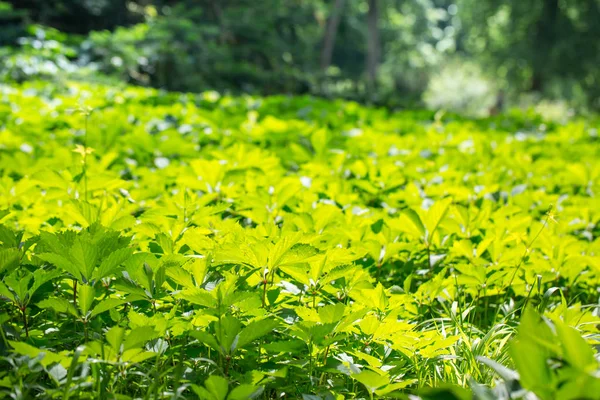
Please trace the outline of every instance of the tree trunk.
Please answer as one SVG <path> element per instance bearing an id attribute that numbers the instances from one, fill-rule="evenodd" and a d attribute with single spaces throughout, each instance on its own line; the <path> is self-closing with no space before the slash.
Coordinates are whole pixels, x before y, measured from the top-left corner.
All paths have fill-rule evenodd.
<path id="1" fill-rule="evenodd" d="M 372 101 L 376 90 L 376 81 L 377 69 L 379 54 L 379 34 L 377 25 L 379 16 L 378 4 L 378 0 L 368 0 L 368 8 L 367 23 L 368 27 L 367 42 L 367 94 L 370 101 Z"/>
<path id="2" fill-rule="evenodd" d="M 321 54 L 321 69 L 324 75 L 331 63 L 338 27 L 340 22 L 345 0 L 335 0 L 330 16 L 328 19 L 323 42 L 323 46 Z"/>

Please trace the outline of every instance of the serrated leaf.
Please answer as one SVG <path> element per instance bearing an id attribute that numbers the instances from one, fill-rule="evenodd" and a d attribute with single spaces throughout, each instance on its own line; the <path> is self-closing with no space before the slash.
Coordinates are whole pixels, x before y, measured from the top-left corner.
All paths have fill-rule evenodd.
<path id="1" fill-rule="evenodd" d="M 309 244 L 299 243 L 293 246 L 288 250 L 284 253 L 281 256 L 276 262 L 276 266 L 289 265 L 307 262 L 315 255 L 319 254 L 319 250 Z"/>
<path id="2" fill-rule="evenodd" d="M 176 283 L 184 288 L 194 288 L 195 286 L 194 281 L 191 274 L 180 266 L 174 266 L 166 268 L 166 275 L 170 278 Z"/>
<path id="3" fill-rule="evenodd" d="M 270 319 L 265 319 L 261 320 L 254 321 L 250 323 L 240 331 L 238 340 L 237 344 L 237 348 L 242 348 L 253 341 L 259 338 L 272 332 L 279 324 L 278 320 Z"/>
<path id="4" fill-rule="evenodd" d="M 245 243 L 239 244 L 226 244 L 216 250 L 212 262 L 213 265 L 235 264 L 242 265 L 247 265 L 256 268 L 264 267 L 267 263 L 268 252 L 264 244 L 254 244 L 251 246 Z"/>
<path id="5" fill-rule="evenodd" d="M 122 264 L 130 258 L 133 253 L 132 249 L 128 248 L 123 248 L 115 251 L 111 253 L 105 258 L 103 260 L 97 269 L 93 271 L 92 278 L 94 280 L 99 280 L 114 274 L 119 268 Z"/>
<path id="6" fill-rule="evenodd" d="M 0 249 L 0 272 L 6 271 L 10 272 L 16 268 L 19 264 L 21 256 L 21 252 L 16 248 L 9 248 L 5 249 Z"/>
<path id="7" fill-rule="evenodd" d="M 203 289 L 197 288 L 190 289 L 186 289 L 178 295 L 185 300 L 198 305 L 211 308 L 216 306 L 217 302 L 211 293 Z"/>
<path id="8" fill-rule="evenodd" d="M 78 266 L 65 257 L 58 254 L 50 253 L 38 254 L 37 257 L 44 261 L 48 262 L 53 265 L 65 271 L 72 275 L 76 280 L 81 280 L 82 274 Z"/>
<path id="9" fill-rule="evenodd" d="M 337 323 L 342 319 L 344 315 L 345 307 L 343 303 L 338 303 L 334 305 L 329 305 L 319 308 L 318 313 L 320 319 L 323 324 L 332 323 Z"/>
<path id="10" fill-rule="evenodd" d="M 68 313 L 76 317 L 80 317 L 74 305 L 65 299 L 59 298 L 50 298 L 41 301 L 37 303 L 38 307 L 47 309 L 48 308 L 52 309 L 59 313 Z"/>
<path id="11" fill-rule="evenodd" d="M 19 240 L 17 232 L 14 231 L 3 225 L 0 225 L 0 244 L 2 248 L 17 248 L 19 244 Z"/>
<path id="12" fill-rule="evenodd" d="M 90 316 L 93 317 L 102 313 L 113 309 L 123 304 L 127 303 L 126 299 L 111 298 L 107 298 L 99 302 L 93 309 Z"/>
<path id="13" fill-rule="evenodd" d="M 70 249 L 70 256 L 77 264 L 78 270 L 86 281 L 90 281 L 98 258 L 100 247 L 88 241 L 81 236 L 78 236 Z"/>

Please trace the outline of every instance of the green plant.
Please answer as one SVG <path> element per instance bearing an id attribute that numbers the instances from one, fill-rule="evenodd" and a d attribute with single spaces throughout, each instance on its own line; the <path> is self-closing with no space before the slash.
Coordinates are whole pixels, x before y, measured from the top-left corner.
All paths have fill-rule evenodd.
<path id="1" fill-rule="evenodd" d="M 513 114 L 481 120 L 418 111 L 393 113 L 348 102 L 301 97 L 232 97 L 209 92 L 195 95 L 77 83 L 30 82 L 19 86 L 3 86 L 0 107 L 0 202 L 0 393 L 5 396 L 52 398 L 304 398 L 308 399 L 371 398 L 497 398 L 535 396 L 540 399 L 592 397 L 597 383 L 597 288 L 600 281 L 598 190 L 600 168 L 593 161 L 599 145 L 591 119 L 549 124 L 541 131 L 539 116 Z M 87 130 L 77 110 L 83 99 L 94 111 Z"/>

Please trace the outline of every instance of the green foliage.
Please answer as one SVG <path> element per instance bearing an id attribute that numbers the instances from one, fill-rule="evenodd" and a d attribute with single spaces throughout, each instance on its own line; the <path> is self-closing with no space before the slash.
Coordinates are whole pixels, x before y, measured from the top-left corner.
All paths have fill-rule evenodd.
<path id="1" fill-rule="evenodd" d="M 249 93 L 272 94 L 276 93 L 315 94 L 366 100 L 364 61 L 369 50 L 367 44 L 366 1 L 347 2 L 340 12 L 341 17 L 332 55 L 332 63 L 327 68 L 319 63 L 327 25 L 333 11 L 331 2 L 320 0 L 265 0 L 251 4 L 244 1 L 140 1 L 92 0 L 82 3 L 75 0 L 62 0 L 52 6 L 38 0 L 27 0 L 26 4 L 14 4 L 27 10 L 35 23 L 69 33 L 68 37 L 58 43 L 39 38 L 39 32 L 8 43 L 12 48 L 3 48 L 0 54 L 5 65 L 0 69 L 0 79 L 22 81 L 26 79 L 65 77 L 97 81 L 109 77 L 131 83 L 173 90 L 188 91 L 214 90 Z M 446 10 L 447 4 L 427 1 L 393 1 L 381 3 L 379 29 L 383 56 L 380 63 L 378 102 L 392 104 L 416 104 L 426 86 L 428 76 L 442 61 L 444 55 L 454 50 L 456 31 L 445 27 L 452 24 L 451 16 Z M 62 52 L 49 57 L 30 50 L 30 42 Z"/>
<path id="2" fill-rule="evenodd" d="M 78 73 L 80 69 L 74 59 L 78 56 L 77 47 L 77 39 L 69 36 L 54 29 L 35 25 L 30 25 L 27 30 L 28 35 L 24 35 L 17 40 L 19 47 L 15 49 L 10 47 L 0 47 L 0 61 L 2 65 L 0 72 L 0 80 L 21 82 L 32 79 L 49 78 L 54 78 Z"/>
<path id="3" fill-rule="evenodd" d="M 585 0 L 577 2 L 565 2 L 554 0 L 545 0 L 529 4 L 516 0 L 487 1 L 469 0 L 462 0 L 457 3 L 465 34 L 463 42 L 465 49 L 476 56 L 485 63 L 486 67 L 494 69 L 500 79 L 507 79 L 510 83 L 523 89 L 532 89 L 554 98 L 569 98 L 580 101 L 579 107 L 586 103 L 598 108 L 598 83 L 600 76 L 595 65 L 599 63 L 597 41 L 582 51 L 589 38 L 600 36 L 600 29 L 595 21 L 600 17 L 600 6 L 596 0 Z M 578 60 L 574 64 L 571 60 Z"/>
<path id="4" fill-rule="evenodd" d="M 71 78 L 115 83 L 121 81 L 172 90 L 197 92 L 209 89 L 239 93 L 272 94 L 276 93 L 311 94 L 373 102 L 393 107 L 414 107 L 424 103 L 427 107 L 477 115 L 495 114 L 509 106 L 536 107 L 540 101 L 582 113 L 600 109 L 598 42 L 600 10 L 597 0 L 564 1 L 541 0 L 533 4 L 517 0 L 335 0 L 264 0 L 257 2 L 242 0 L 85 0 L 9 0 L 0 3 L 0 79 L 18 81 L 41 78 Z M 378 10 L 374 25 L 368 22 L 370 3 Z M 374 70 L 365 71 L 366 60 L 373 57 Z M 367 91 L 369 76 L 373 76 L 373 90 Z M 67 34 L 56 40 L 56 29 Z M 26 27 L 35 23 L 35 33 Z"/>
<path id="5" fill-rule="evenodd" d="M 595 356 L 595 352 L 577 330 L 567 325 L 560 318 L 544 319 L 532 308 L 527 308 L 524 313 L 516 336 L 511 343 L 510 352 L 516 371 L 512 371 L 488 359 L 483 358 L 479 360 L 491 367 L 503 378 L 506 391 L 510 394 L 518 392 L 524 388 L 540 399 L 592 399 L 597 397 L 600 389 L 600 380 L 598 373 L 600 366 Z M 479 387 L 476 392 L 482 392 L 482 397 L 493 396 L 490 391 Z"/>
<path id="6" fill-rule="evenodd" d="M 191 95 L 131 87 L 118 88 L 65 81 L 61 84 L 36 82 L 0 87 L 0 222 L 0 394 L 6 397 L 73 398 L 332 399 L 351 398 L 496 399 L 517 398 L 593 398 L 598 391 L 597 289 L 600 282 L 599 164 L 593 161 L 600 150 L 595 121 L 577 120 L 566 125 L 547 123 L 530 114 L 513 114 L 478 120 L 422 111 L 394 113 L 349 102 L 321 100 L 309 97 L 229 97 L 213 92 Z"/>

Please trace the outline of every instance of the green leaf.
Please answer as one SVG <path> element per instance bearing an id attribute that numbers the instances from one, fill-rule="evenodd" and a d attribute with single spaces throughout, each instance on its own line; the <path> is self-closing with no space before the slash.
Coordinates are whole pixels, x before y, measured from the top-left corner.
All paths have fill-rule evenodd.
<path id="1" fill-rule="evenodd" d="M 264 349 L 270 352 L 277 353 L 289 353 L 298 352 L 306 347 L 305 343 L 301 340 L 295 339 L 288 339 L 290 340 L 278 341 L 277 342 L 267 341 L 263 346 Z"/>
<path id="2" fill-rule="evenodd" d="M 380 219 L 375 222 L 376 223 L 371 224 L 370 229 L 371 227 L 372 232 L 376 234 L 380 233 L 384 225 L 384 220 L 382 219 Z"/>
<path id="3" fill-rule="evenodd" d="M 514 340 L 509 347 L 509 352 L 521 379 L 522 386 L 532 391 L 543 399 L 547 399 L 551 398 L 552 376 L 548 364 L 549 353 L 543 348 L 534 344 L 524 341 Z"/>
<path id="4" fill-rule="evenodd" d="M 110 275 L 114 274 L 125 261 L 130 258 L 133 253 L 132 249 L 128 248 L 122 248 L 111 253 L 103 260 L 98 268 L 93 272 L 92 277 L 93 280 L 99 280 Z"/>
<path id="5" fill-rule="evenodd" d="M 49 308 L 59 313 L 68 313 L 78 318 L 79 316 L 77 310 L 73 304 L 66 300 L 61 298 L 50 298 L 41 301 L 37 303 L 38 307 L 46 309 Z"/>
<path id="6" fill-rule="evenodd" d="M 482 363 L 493 369 L 504 381 L 519 381 L 519 374 L 516 372 L 492 360 L 478 355 L 477 360 Z"/>
<path id="7" fill-rule="evenodd" d="M 86 317 L 89 310 L 90 310 L 95 298 L 95 290 L 92 286 L 84 284 L 78 287 L 78 297 L 77 302 L 81 312 L 84 317 Z"/>
<path id="8" fill-rule="evenodd" d="M 58 354 L 52 352 L 47 350 L 40 349 L 23 342 L 7 341 L 16 353 L 27 356 L 33 358 L 40 357 L 41 359 L 40 363 L 44 366 L 48 366 L 54 363 L 58 363 L 63 361 L 63 357 Z"/>
<path id="9" fill-rule="evenodd" d="M 123 345 L 123 351 L 125 351 L 136 348 L 140 348 L 144 346 L 147 342 L 158 337 L 157 332 L 152 329 L 148 327 L 141 327 L 133 329 L 129 332 L 125 341 Z"/>
<path id="10" fill-rule="evenodd" d="M 210 394 L 210 398 L 216 400 L 225 400 L 227 396 L 228 390 L 229 385 L 227 379 L 224 378 L 217 375 L 213 375 L 206 379 L 204 384 L 206 391 Z"/>
<path id="11" fill-rule="evenodd" d="M 112 309 L 128 302 L 126 299 L 110 298 L 106 298 L 98 303 L 93 309 L 90 316 L 93 317 L 102 313 L 108 311 Z"/>
<path id="12" fill-rule="evenodd" d="M 44 284 L 60 276 L 62 272 L 58 270 L 49 271 L 41 269 L 37 269 L 37 270 L 33 272 L 33 286 L 29 289 L 30 297 Z"/>
<path id="13" fill-rule="evenodd" d="M 370 393 L 375 393 L 378 389 L 390 384 L 388 375 L 381 375 L 375 372 L 368 370 L 364 370 L 359 373 L 350 375 L 355 379 L 364 385 Z"/>
<path id="14" fill-rule="evenodd" d="M 388 396 L 394 392 L 399 393 L 398 391 L 407 387 L 417 382 L 417 380 L 415 379 L 409 379 L 411 380 L 406 380 L 402 382 L 391 383 L 384 387 L 380 389 L 378 389 L 374 392 L 379 396 L 384 396 L 388 395 Z"/>
<path id="15" fill-rule="evenodd" d="M 256 268 L 264 267 L 267 263 L 268 251 L 264 243 L 256 243 L 251 246 L 246 243 L 240 243 L 238 244 L 226 244 L 222 246 L 215 252 L 212 263 L 214 265 L 234 264 L 241 265 L 247 265 Z"/>
<path id="16" fill-rule="evenodd" d="M 444 383 L 439 383 L 434 387 L 424 387 L 416 391 L 415 396 L 423 400 L 489 400 L 486 398 L 480 398 L 476 396 L 468 390 L 460 386 Z M 491 400 L 498 400 L 497 396 L 493 396 Z M 472 386 L 472 380 L 468 382 Z M 474 388 L 472 392 L 476 392 Z M 405 398 L 404 396 L 399 398 Z"/>
<path id="17" fill-rule="evenodd" d="M 193 288 L 191 289 L 187 289 L 183 291 L 179 294 L 180 297 L 194 304 L 210 308 L 216 307 L 217 303 L 216 300 L 211 293 L 203 289 L 197 288 Z"/>
<path id="18" fill-rule="evenodd" d="M 221 350 L 219 345 L 215 337 L 204 331 L 201 331 L 195 330 L 190 332 L 190 336 L 191 336 L 197 339 L 201 342 L 207 345 L 213 349 L 220 352 Z"/>
<path id="19" fill-rule="evenodd" d="M 548 325 L 535 310 L 534 308 L 529 306 L 524 312 L 521 318 L 517 336 L 517 339 L 534 343 L 549 352 L 549 354 L 558 354 L 559 350 L 559 345 L 554 334 Z"/>
<path id="20" fill-rule="evenodd" d="M 21 234 L 16 232 L 4 225 L 0 225 L 0 244 L 2 248 L 18 248 Z"/>
<path id="21" fill-rule="evenodd" d="M 406 232 L 415 237 L 421 238 L 425 238 L 426 234 L 426 230 L 424 225 L 419 216 L 414 210 L 408 208 L 403 210 L 398 220 L 398 226 L 402 231 Z"/>
<path id="22" fill-rule="evenodd" d="M 293 246 L 288 250 L 284 253 L 281 256 L 276 262 L 275 266 L 290 265 L 307 262 L 313 257 L 318 254 L 319 254 L 319 250 L 312 246 L 308 244 L 298 243 Z"/>
<path id="23" fill-rule="evenodd" d="M 583 339 L 578 331 L 557 319 L 554 321 L 557 334 L 563 350 L 563 358 L 573 367 L 582 371 L 592 372 L 598 368 L 598 362 L 594 356 L 594 352 L 587 342 Z"/>
<path id="24" fill-rule="evenodd" d="M 324 155 L 327 148 L 328 138 L 327 129 L 318 129 L 313 132 L 310 138 L 311 144 L 316 154 L 316 155 L 320 157 Z"/>
<path id="25" fill-rule="evenodd" d="M 106 332 L 105 337 L 107 341 L 110 345 L 116 352 L 120 352 L 121 345 L 125 337 L 125 329 L 118 326 L 113 326 L 110 330 Z"/>
<path id="26" fill-rule="evenodd" d="M 257 320 L 250 323 L 240 331 L 238 338 L 237 344 L 237 348 L 242 348 L 253 341 L 259 338 L 272 332 L 279 324 L 278 320 L 270 319 L 265 319 L 261 320 Z"/>
<path id="27" fill-rule="evenodd" d="M 184 288 L 194 288 L 195 284 L 192 275 L 187 271 L 180 266 L 173 266 L 166 268 L 166 275 L 170 278 L 176 283 Z"/>
<path id="28" fill-rule="evenodd" d="M 1 280 L 0 283 L 0 296 L 1 296 L 5 297 L 14 302 L 16 300 L 15 296 L 9 289 Z"/>
<path id="29" fill-rule="evenodd" d="M 427 241 L 430 241 L 440 224 L 445 217 L 447 213 L 452 202 L 452 198 L 448 198 L 436 201 L 427 212 L 424 224 L 427 229 Z"/>
<path id="30" fill-rule="evenodd" d="M 323 324 L 334 323 L 338 322 L 344 317 L 345 305 L 342 303 L 338 303 L 334 305 L 329 305 L 319 308 L 318 313 L 320 319 Z"/>
<path id="31" fill-rule="evenodd" d="M 471 378 L 469 381 L 469 386 L 473 392 L 473 396 L 466 399 L 471 400 L 469 399 L 477 400 L 497 400 L 497 397 L 491 389 L 483 385 L 478 383 Z M 432 398 L 432 400 L 434 399 L 436 398 Z"/>
<path id="32" fill-rule="evenodd" d="M 37 255 L 38 258 L 51 264 L 67 272 L 80 282 L 82 278 L 82 273 L 77 265 L 65 257 L 58 254 L 50 253 L 45 253 Z"/>
<path id="33" fill-rule="evenodd" d="M 520 377 L 520 381 L 523 387 L 530 390 L 538 395 L 542 399 L 552 398 L 552 389 L 555 383 L 549 364 L 549 360 L 554 356 L 559 348 L 556 344 L 556 339 L 549 327 L 541 318 L 532 307 L 528 307 L 523 314 L 517 335 L 511 343 L 508 349 L 516 369 Z"/>
<path id="34" fill-rule="evenodd" d="M 258 387 L 253 385 L 247 384 L 243 384 L 231 390 L 226 400 L 240 400 L 253 399 L 259 397 L 264 391 L 263 387 Z"/>
<path id="35" fill-rule="evenodd" d="M 77 264 L 79 271 L 85 280 L 84 282 L 90 281 L 98 258 L 100 249 L 96 244 L 89 242 L 87 238 L 78 235 L 73 245 L 70 249 L 70 255 Z"/>
<path id="36" fill-rule="evenodd" d="M 0 326 L 11 319 L 11 316 L 10 315 L 6 313 L 2 313 L 1 315 L 0 313 Z"/>
<path id="37" fill-rule="evenodd" d="M 11 271 L 18 267 L 20 260 L 21 256 L 21 252 L 16 248 L 10 248 L 6 249 L 0 249 L 0 273 L 6 270 L 10 272 Z"/>
<path id="38" fill-rule="evenodd" d="M 216 333 L 216 337 L 220 345 L 225 353 L 232 353 L 237 347 L 239 337 L 238 335 L 242 328 L 241 322 L 235 317 L 231 315 L 226 315 L 215 322 L 214 330 Z"/>

